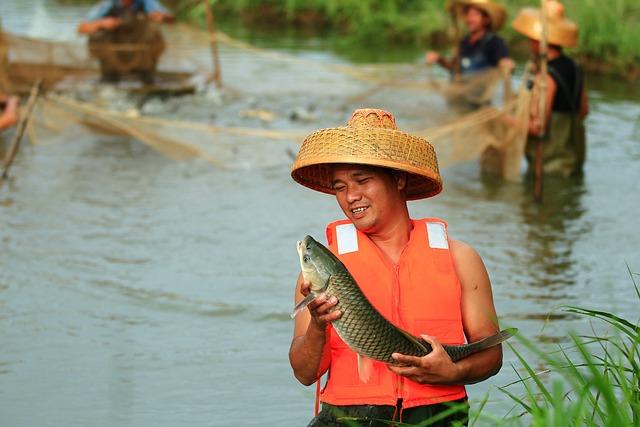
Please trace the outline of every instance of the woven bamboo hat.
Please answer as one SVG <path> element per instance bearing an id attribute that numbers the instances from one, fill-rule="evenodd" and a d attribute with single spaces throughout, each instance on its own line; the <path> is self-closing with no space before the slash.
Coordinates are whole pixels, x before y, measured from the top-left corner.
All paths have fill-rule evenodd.
<path id="1" fill-rule="evenodd" d="M 398 130 L 394 117 L 391 113 L 378 109 L 359 109 L 354 112 L 347 126 L 319 130 L 307 136 L 304 141 L 293 165 L 291 175 L 295 181 L 309 188 L 328 194 L 335 194 L 332 185 L 332 164 L 358 164 L 390 168 L 408 173 L 407 184 L 407 200 L 413 200 L 431 197 L 442 191 L 442 181 L 438 167 L 435 150 L 427 140 Z"/>
<path id="2" fill-rule="evenodd" d="M 547 40 L 549 44 L 567 47 L 576 47 L 578 40 L 578 27 L 575 23 L 564 16 L 564 7 L 560 2 L 553 0 L 549 0 L 547 4 L 548 28 L 548 36 Z M 520 33 L 534 40 L 540 41 L 542 33 L 542 14 L 540 9 L 532 8 L 523 8 L 519 12 L 512 24 L 513 28 Z"/>
<path id="3" fill-rule="evenodd" d="M 474 7 L 486 13 L 490 19 L 492 31 L 498 31 L 503 25 L 506 19 L 507 14 L 506 9 L 503 5 L 487 0 L 449 0 L 446 5 L 447 10 L 451 10 L 454 9 L 457 16 L 461 16 L 467 7 Z"/>

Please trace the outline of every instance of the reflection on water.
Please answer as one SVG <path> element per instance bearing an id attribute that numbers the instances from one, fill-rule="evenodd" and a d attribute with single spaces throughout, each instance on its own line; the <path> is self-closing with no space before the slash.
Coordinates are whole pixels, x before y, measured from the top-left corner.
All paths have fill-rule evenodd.
<path id="1" fill-rule="evenodd" d="M 577 276 L 574 270 L 574 264 L 573 245 L 588 226 L 580 220 L 585 211 L 581 201 L 585 189 L 582 177 L 563 178 L 554 176 L 547 176 L 544 180 L 544 200 L 542 204 L 534 202 L 532 198 L 524 198 L 521 204 L 521 211 L 523 223 L 527 225 L 527 239 L 530 243 L 528 254 L 525 264 L 530 268 L 531 281 L 534 286 L 543 288 L 548 292 L 562 291 L 574 284 Z M 530 179 L 525 181 L 528 188 L 532 188 L 532 184 Z"/>
<path id="2" fill-rule="evenodd" d="M 269 159 L 242 170 L 219 170 L 202 161 L 172 162 L 137 141 L 93 135 L 81 129 L 70 139 L 32 147 L 25 145 L 14 167 L 14 179 L 0 189 L 0 425 L 18 426 L 47 425 L 265 425 L 302 425 L 311 417 L 313 392 L 294 381 L 288 363 L 293 285 L 299 269 L 294 243 L 307 233 L 321 238 L 328 222 L 341 216 L 333 198 L 308 191 L 291 182 L 286 146 L 269 146 Z M 640 103 L 622 90 L 607 91 L 607 83 L 591 91 L 593 112 L 588 121 L 589 155 L 584 178 L 571 180 L 546 179 L 544 204 L 533 203 L 530 182 L 506 183 L 481 175 L 476 164 L 457 165 L 444 171 L 445 192 L 436 198 L 409 204 L 413 216 L 441 216 L 449 221 L 452 236 L 472 244 L 482 255 L 492 279 L 497 309 L 505 326 L 515 326 L 539 343 L 565 342 L 569 329 L 585 329 L 584 321 L 559 309 L 562 304 L 578 304 L 616 312 L 633 320 L 638 303 L 626 273 L 625 261 L 636 271 L 640 269 L 639 231 L 634 225 L 637 217 L 640 147 L 634 138 Z M 294 81 L 291 98 L 281 96 L 281 69 L 253 63 L 253 57 L 240 54 L 232 58 L 223 57 L 226 74 L 256 85 L 259 94 L 225 109 L 207 110 L 204 99 L 195 97 L 168 102 L 176 116 L 191 119 L 198 113 L 227 125 L 238 121 L 238 111 L 246 106 L 284 112 L 317 96 L 317 122 L 305 125 L 311 128 L 342 124 L 348 115 L 340 99 L 363 90 L 340 75 L 312 73 Z M 433 96 L 413 97 L 410 103 L 390 89 L 370 101 L 409 111 L 397 118 L 405 126 L 416 128 L 450 120 L 444 101 Z M 25 26 L 33 3 L 15 1 L 12 11 L 1 1 L 0 12 L 8 29 L 49 32 L 63 24 Z M 491 381 L 469 387 L 472 398 L 479 398 L 493 385 L 503 385 L 517 378 L 507 367 Z M 285 129 L 294 125 L 284 116 L 269 126 Z M 494 394 L 492 413 L 506 413 Z M 51 12 L 47 7 L 38 8 L 39 23 Z M 505 351 L 505 368 L 516 360 L 511 352 Z M 243 140 L 246 149 L 266 148 Z M 260 80 L 245 78 L 259 68 Z"/>

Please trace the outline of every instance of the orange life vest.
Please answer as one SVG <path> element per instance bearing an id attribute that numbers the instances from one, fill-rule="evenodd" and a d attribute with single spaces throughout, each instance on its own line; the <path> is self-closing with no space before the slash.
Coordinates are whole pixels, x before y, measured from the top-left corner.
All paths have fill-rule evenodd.
<path id="1" fill-rule="evenodd" d="M 434 218 L 412 220 L 413 227 L 408 243 L 401 255 L 398 265 L 394 265 L 368 237 L 347 220 L 336 221 L 327 226 L 327 238 L 330 250 L 340 258 L 375 308 L 392 323 L 416 336 L 425 334 L 436 337 L 443 344 L 461 344 L 465 342 L 461 312 L 461 288 L 449 249 L 445 221 Z M 320 401 L 335 405 L 396 405 L 398 399 L 403 399 L 403 408 L 432 404 L 460 399 L 466 396 L 464 385 L 422 385 L 392 373 L 383 362 L 374 361 L 371 379 L 365 384 L 359 379 L 356 353 L 350 349 L 329 326 L 330 367 L 328 380 L 320 396 Z"/>

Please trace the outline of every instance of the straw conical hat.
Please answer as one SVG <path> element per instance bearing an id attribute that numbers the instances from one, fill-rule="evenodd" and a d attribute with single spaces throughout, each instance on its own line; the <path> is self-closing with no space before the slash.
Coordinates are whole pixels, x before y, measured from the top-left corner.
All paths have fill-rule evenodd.
<path id="1" fill-rule="evenodd" d="M 434 196 L 442 190 L 442 182 L 438 167 L 435 150 L 427 140 L 398 130 L 394 117 L 391 113 L 378 109 L 359 109 L 354 112 L 347 126 L 319 130 L 306 137 L 293 165 L 291 174 L 294 180 L 307 187 L 328 194 L 335 194 L 332 185 L 332 164 L 358 164 L 385 167 L 407 172 L 407 200 L 414 200 Z"/>
<path id="2" fill-rule="evenodd" d="M 577 45 L 578 37 L 578 25 L 564 17 L 564 6 L 559 1 L 549 0 L 547 4 L 548 28 L 548 33 L 547 42 L 550 44 L 568 47 L 573 47 Z M 523 8 L 519 12 L 512 24 L 513 28 L 520 33 L 534 40 L 540 41 L 542 37 L 542 14 L 540 9 L 530 8 Z"/>
<path id="3" fill-rule="evenodd" d="M 507 14 L 506 9 L 503 5 L 487 0 L 449 0 L 446 6 L 448 11 L 455 7 L 456 15 L 462 15 L 465 8 L 468 7 L 473 7 L 481 10 L 487 14 L 490 18 L 492 31 L 498 31 L 504 24 Z"/>

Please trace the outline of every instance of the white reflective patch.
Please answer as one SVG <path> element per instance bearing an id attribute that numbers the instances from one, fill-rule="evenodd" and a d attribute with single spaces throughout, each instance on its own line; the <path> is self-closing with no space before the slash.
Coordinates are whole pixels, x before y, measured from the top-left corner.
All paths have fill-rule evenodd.
<path id="1" fill-rule="evenodd" d="M 431 223 L 426 223 L 429 245 L 431 248 L 440 249 L 449 249 L 448 241 L 446 233 L 444 224 L 436 222 L 429 222 Z"/>
<path id="2" fill-rule="evenodd" d="M 356 227 L 352 224 L 344 224 L 336 226 L 336 234 L 338 250 L 338 254 L 344 254 L 358 251 L 358 245 Z"/>

